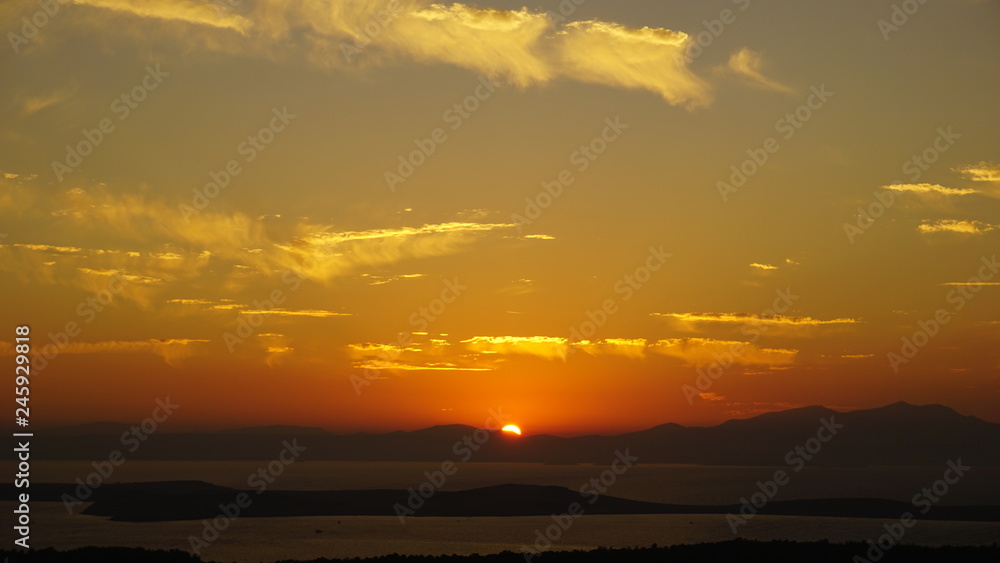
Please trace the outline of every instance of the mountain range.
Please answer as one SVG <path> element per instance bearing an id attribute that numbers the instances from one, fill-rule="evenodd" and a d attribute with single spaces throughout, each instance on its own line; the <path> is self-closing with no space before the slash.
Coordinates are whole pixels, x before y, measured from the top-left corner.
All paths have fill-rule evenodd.
<path id="1" fill-rule="evenodd" d="M 466 425 L 442 425 L 419 430 L 382 433 L 335 434 L 316 427 L 274 426 L 201 433 L 153 433 L 140 442 L 131 437 L 126 448 L 122 437 L 133 425 L 118 423 L 97 423 L 36 433 L 35 440 L 45 445 L 32 451 L 33 458 L 104 460 L 112 450 L 120 450 L 127 459 L 164 460 L 271 460 L 292 440 L 305 449 L 301 459 L 343 461 L 413 461 L 536 462 L 553 464 L 610 463 L 618 450 L 639 458 L 640 463 L 775 466 L 791 463 L 789 459 L 811 454 L 810 465 L 829 466 L 900 465 L 937 465 L 956 458 L 970 465 L 1000 465 L 1000 424 L 962 415 L 943 405 L 917 406 L 901 402 L 878 408 L 840 412 L 819 405 L 768 413 L 742 420 L 730 420 L 712 427 L 687 427 L 670 423 L 639 431 L 610 436 L 598 435 L 563 437 L 542 434 L 519 436 L 498 432 L 485 433 Z"/>

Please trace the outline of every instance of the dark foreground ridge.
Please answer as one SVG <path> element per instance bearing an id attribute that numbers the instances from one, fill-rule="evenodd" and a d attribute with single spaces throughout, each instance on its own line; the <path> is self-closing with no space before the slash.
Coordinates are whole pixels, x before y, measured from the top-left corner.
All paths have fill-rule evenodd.
<path id="1" fill-rule="evenodd" d="M 740 514 L 741 505 L 684 505 L 637 501 L 604 495 L 583 496 L 567 487 L 509 484 L 458 491 L 438 491 L 426 501 L 412 490 L 268 491 L 241 491 L 197 481 L 106 484 L 95 490 L 82 514 L 106 517 L 118 521 L 142 522 L 198 520 L 215 517 L 241 494 L 253 501 L 238 513 L 243 517 L 353 516 L 398 516 L 397 507 L 419 502 L 420 509 L 407 515 L 421 517 L 463 517 L 542 516 L 564 513 L 574 502 L 590 515 L 644 514 Z M 773 501 L 768 503 L 766 513 L 772 515 L 883 518 L 898 519 L 902 513 L 913 511 L 913 505 L 905 502 L 881 499 L 847 499 L 828 499 Z M 960 521 L 1000 521 L 1000 506 L 972 505 L 968 506 L 939 506 L 919 518 Z M 57 502 L 74 493 L 75 484 L 33 484 L 32 498 L 37 501 Z M 14 491 L 11 484 L 0 485 L 0 500 L 13 500 Z"/>
<path id="2" fill-rule="evenodd" d="M 752 541 L 739 539 L 725 542 L 670 546 L 611 549 L 602 548 L 590 551 L 550 551 L 538 556 L 541 563 L 703 563 L 761 561 L 773 563 L 842 563 L 863 560 L 867 544 L 860 542 L 840 544 L 826 542 Z M 138 548 L 104 548 L 88 547 L 62 552 L 49 549 L 27 552 L 0 551 L 0 557 L 9 557 L 9 563 L 61 563 L 81 561 L 100 561 L 104 563 L 210 563 L 183 551 L 155 551 Z M 994 563 L 1000 559 L 1000 545 L 988 546 L 939 547 L 935 548 L 898 544 L 879 559 L 879 563 Z M 283 560 L 275 563 L 353 563 L 406 561 L 412 563 L 524 563 L 524 554 L 505 551 L 497 554 L 485 555 L 402 556 L 396 554 L 372 558 L 296 560 Z"/>

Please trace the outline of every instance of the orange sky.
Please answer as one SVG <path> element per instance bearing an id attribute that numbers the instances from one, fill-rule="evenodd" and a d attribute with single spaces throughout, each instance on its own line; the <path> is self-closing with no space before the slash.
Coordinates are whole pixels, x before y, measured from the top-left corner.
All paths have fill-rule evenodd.
<path id="1" fill-rule="evenodd" d="M 8 337 L 0 337 L 0 354 L 14 361 L 13 327 L 32 327 L 34 423 L 41 427 L 106 420 L 140 421 L 162 396 L 182 405 L 169 424 L 175 430 L 278 424 L 311 425 L 337 431 L 413 429 L 441 423 L 481 424 L 491 408 L 504 408 L 527 433 L 621 432 L 671 422 L 698 426 L 806 404 L 861 409 L 895 402 L 942 403 L 968 414 L 1000 422 L 1000 277 L 995 260 L 1000 234 L 997 89 L 1000 15 L 994 3 L 928 3 L 895 31 L 883 26 L 893 4 L 806 6 L 790 2 L 588 2 L 561 14 L 558 1 L 526 8 L 511 1 L 480 5 L 368 0 L 300 2 L 259 0 L 223 7 L 211 3 L 81 0 L 63 7 L 33 34 L 23 28 L 39 6 L 26 0 L 0 6 L 0 29 L 17 35 L 0 61 L 0 280 Z"/>

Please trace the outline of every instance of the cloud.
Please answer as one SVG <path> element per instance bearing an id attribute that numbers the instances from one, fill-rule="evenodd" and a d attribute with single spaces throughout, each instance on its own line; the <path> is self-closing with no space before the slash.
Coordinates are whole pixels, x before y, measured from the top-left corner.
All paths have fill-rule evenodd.
<path id="1" fill-rule="evenodd" d="M 896 184 L 883 186 L 884 189 L 901 192 L 907 192 L 925 195 L 932 194 L 950 196 L 967 195 L 979 193 L 976 189 L 950 188 L 935 184 L 922 183 L 920 184 Z"/>
<path id="2" fill-rule="evenodd" d="M 247 315 L 260 315 L 290 317 L 303 317 L 324 318 L 340 316 L 352 316 L 352 314 L 315 309 L 291 310 L 278 308 L 266 310 L 252 309 L 239 310 L 240 314 Z"/>
<path id="3" fill-rule="evenodd" d="M 681 359 L 690 364 L 697 366 L 704 366 L 719 362 L 720 357 L 742 365 L 786 366 L 793 363 L 798 351 L 794 349 L 761 348 L 748 342 L 719 340 L 708 338 L 677 338 L 661 340 L 647 348 L 650 352 Z"/>
<path id="4" fill-rule="evenodd" d="M 74 87 L 69 87 L 43 94 L 29 96 L 25 96 L 20 102 L 22 109 L 22 113 L 27 116 L 33 115 L 47 108 L 62 104 L 73 97 L 78 89 Z"/>
<path id="5" fill-rule="evenodd" d="M 632 359 L 638 359 L 646 357 L 647 340 L 643 339 L 609 338 L 593 342 L 587 341 L 577 342 L 573 344 L 574 348 L 585 352 L 591 355 L 609 355 L 620 356 Z"/>
<path id="6" fill-rule="evenodd" d="M 250 20 L 223 9 L 209 0 L 200 1 L 190 0 L 74 0 L 75 4 L 125 13 L 143 18 L 148 18 L 169 21 L 175 21 L 232 30 L 245 35 L 252 25 Z"/>
<path id="7" fill-rule="evenodd" d="M 825 320 L 815 319 L 811 317 L 778 315 L 764 315 L 749 313 L 652 313 L 651 316 L 664 317 L 682 323 L 727 323 L 808 326 L 848 324 L 860 323 L 860 320 L 851 318 L 840 318 Z"/>
<path id="8" fill-rule="evenodd" d="M 525 7 L 518 11 L 481 9 L 455 3 L 449 6 L 433 4 L 424 9 L 411 12 L 389 28 L 385 41 L 395 49 L 418 61 L 428 63 L 447 63 L 472 70 L 490 77 L 502 77 L 516 85 L 523 87 L 548 81 L 552 74 L 552 67 L 544 59 L 538 44 L 548 30 L 549 22 L 544 14 L 529 12 Z"/>
<path id="9" fill-rule="evenodd" d="M 368 343 L 348 345 L 348 354 L 356 369 L 387 371 L 489 371 L 496 369 L 498 358 L 449 351 L 450 343 L 439 339 L 431 339 L 425 342 L 414 341 L 407 345 Z M 426 336 L 423 332 L 412 334 Z"/>
<path id="10" fill-rule="evenodd" d="M 166 287 L 178 282 L 210 279 L 222 289 L 234 292 L 261 281 L 262 277 L 294 276 L 323 283 L 407 260 L 444 256 L 462 252 L 492 233 L 510 230 L 516 225 L 501 223 L 451 222 L 366 230 L 340 230 L 331 225 L 313 223 L 307 218 L 292 219 L 252 218 L 244 213 L 205 210 L 187 217 L 179 208 L 160 199 L 149 199 L 142 193 L 112 194 L 105 186 L 87 190 L 76 188 L 32 201 L 30 208 L 16 211 L 52 217 L 47 238 L 104 240 L 111 248 L 92 248 L 25 241 L 0 246 L 0 270 L 7 270 L 35 283 L 91 286 L 89 276 L 117 272 L 136 285 L 162 283 Z M 404 274 L 391 279 L 406 279 L 420 274 Z"/>
<path id="11" fill-rule="evenodd" d="M 651 343 L 644 339 L 610 338 L 594 341 L 581 341 L 570 343 L 566 338 L 546 336 L 476 336 L 452 343 L 442 339 L 415 340 L 406 345 L 370 343 L 348 345 L 348 353 L 356 368 L 363 369 L 414 371 L 426 370 L 443 371 L 484 371 L 498 369 L 501 364 L 513 357 L 530 357 L 547 360 L 566 360 L 574 352 L 581 352 L 588 357 L 612 357 L 634 360 L 643 360 L 662 356 L 678 358 L 695 365 L 707 365 L 727 354 L 735 355 L 734 363 L 766 366 L 770 369 L 779 369 L 792 363 L 798 351 L 793 349 L 762 348 L 750 343 L 702 338 L 692 338 L 661 340 Z M 732 353 L 736 346 L 740 348 L 738 353 Z"/>
<path id="12" fill-rule="evenodd" d="M 360 275 L 360 277 L 365 279 L 369 285 L 382 285 L 401 280 L 421 278 L 427 276 L 424 274 L 410 274 L 388 275 L 385 276 L 365 273 Z"/>
<path id="13" fill-rule="evenodd" d="M 17 248 L 22 248 L 34 251 L 57 254 L 74 254 L 82 252 L 84 249 L 77 247 L 61 246 L 42 244 L 27 244 L 17 243 L 10 246 Z"/>
<path id="14" fill-rule="evenodd" d="M 689 70 L 684 62 L 682 54 L 690 39 L 685 33 L 665 29 L 644 27 L 640 29 L 626 27 L 618 24 L 598 21 L 569 22 L 557 35 L 561 41 L 558 53 L 558 62 L 562 75 L 576 80 L 626 88 L 643 89 L 656 93 L 669 103 L 690 108 L 709 105 L 711 98 L 709 86 Z"/>
<path id="15" fill-rule="evenodd" d="M 510 355 L 529 355 L 542 357 L 548 359 L 566 359 L 569 348 L 569 344 L 566 338 L 542 336 L 521 337 L 513 336 L 477 336 L 461 341 L 469 351 L 480 353 Z"/>
<path id="16" fill-rule="evenodd" d="M 953 169 L 972 181 L 981 182 L 1000 182 L 1000 165 L 990 162 L 982 161 L 980 163 Z"/>
<path id="17" fill-rule="evenodd" d="M 185 51 L 204 49 L 238 55 L 307 63 L 326 69 L 354 72 L 372 67 L 406 63 L 446 64 L 464 68 L 503 83 L 525 88 L 563 79 L 629 89 L 642 89 L 655 93 L 671 104 L 690 108 L 705 106 L 711 101 L 710 86 L 690 71 L 682 55 L 691 40 L 685 33 L 659 28 L 633 28 L 616 23 L 592 20 L 560 24 L 544 12 L 523 7 L 518 10 L 480 8 L 461 3 L 441 4 L 418 0 L 355 0 L 315 1 L 261 0 L 243 3 L 232 10 L 222 9 L 205 0 L 79 0 L 91 12 L 77 24 L 100 28 L 115 25 L 134 43 L 164 38 L 175 41 Z M 124 16 L 136 19 L 125 27 L 117 20 Z"/>
<path id="18" fill-rule="evenodd" d="M 403 260 L 448 255 L 460 252 L 484 235 L 493 231 L 513 228 L 515 224 L 492 224 L 453 222 L 412 227 L 338 232 L 326 227 L 303 226 L 308 231 L 286 244 L 275 244 L 274 248 L 283 251 L 268 257 L 271 266 L 292 270 L 302 277 L 319 281 L 325 281 L 354 272 L 360 268 L 381 266 L 398 262 Z"/>
<path id="19" fill-rule="evenodd" d="M 270 368 L 283 362 L 284 359 L 295 350 L 290 344 L 290 340 L 286 335 L 278 333 L 261 333 L 256 335 L 257 344 L 263 348 L 265 356 L 264 361 Z"/>
<path id="20" fill-rule="evenodd" d="M 1000 226 L 979 221 L 969 220 L 926 220 L 916 228 L 923 234 L 928 234 L 946 232 L 969 234 L 982 234 L 1000 228 Z"/>
<path id="21" fill-rule="evenodd" d="M 729 69 L 741 77 L 750 84 L 757 87 L 770 90 L 787 93 L 794 93 L 793 89 L 787 86 L 765 77 L 761 72 L 763 65 L 762 53 L 745 47 L 732 54 L 727 65 Z"/>
<path id="22" fill-rule="evenodd" d="M 775 266 L 768 264 L 755 263 L 751 263 L 749 266 L 757 269 L 766 271 L 773 270 L 779 269 Z"/>

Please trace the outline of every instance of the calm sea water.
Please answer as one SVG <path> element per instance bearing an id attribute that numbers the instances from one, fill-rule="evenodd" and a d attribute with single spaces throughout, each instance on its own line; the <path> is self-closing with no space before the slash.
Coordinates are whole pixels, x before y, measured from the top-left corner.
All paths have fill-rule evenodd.
<path id="1" fill-rule="evenodd" d="M 549 517 L 478 518 L 408 518 L 404 526 L 396 517 L 335 517 L 245 518 L 234 520 L 213 544 L 201 552 L 203 559 L 244 563 L 292 558 L 376 556 L 387 554 L 464 554 L 519 550 L 536 542 L 537 532 L 554 523 Z M 607 494 L 647 501 L 701 504 L 730 504 L 756 491 L 756 481 L 769 479 L 777 468 L 638 465 L 619 477 Z M 68 513 L 61 503 L 32 503 L 32 547 L 73 548 L 87 545 L 124 546 L 189 550 L 189 537 L 201 535 L 203 522 L 125 523 Z M 579 517 L 554 543 L 555 548 L 566 549 L 721 541 L 734 537 L 723 515 L 654 515 L 598 516 Z M 943 467 L 806 468 L 779 490 L 778 499 L 866 496 L 907 500 L 942 476 Z M 348 489 L 417 487 L 424 479 L 423 474 L 440 466 L 432 463 L 379 463 L 301 462 L 288 466 L 272 485 L 273 489 Z M 510 482 L 567 486 L 576 489 L 605 470 L 607 466 L 463 463 L 443 488 L 455 490 Z M 766 509 L 740 530 L 740 537 L 756 539 L 829 540 L 838 541 L 873 539 L 882 533 L 883 520 L 766 516 Z M 109 482 L 194 479 L 245 489 L 247 476 L 262 466 L 263 462 L 128 462 L 116 469 Z M 1000 538 L 1000 523 L 920 521 L 902 541 L 926 545 L 963 544 L 989 544 Z M 1000 468 L 975 468 L 944 497 L 942 504 L 1000 503 Z M 88 462 L 38 461 L 32 465 L 32 482 L 70 482 L 93 471 Z M 0 509 L 9 515 L 14 503 L 0 503 Z M 9 462 L 2 470 L 12 471 Z"/>

